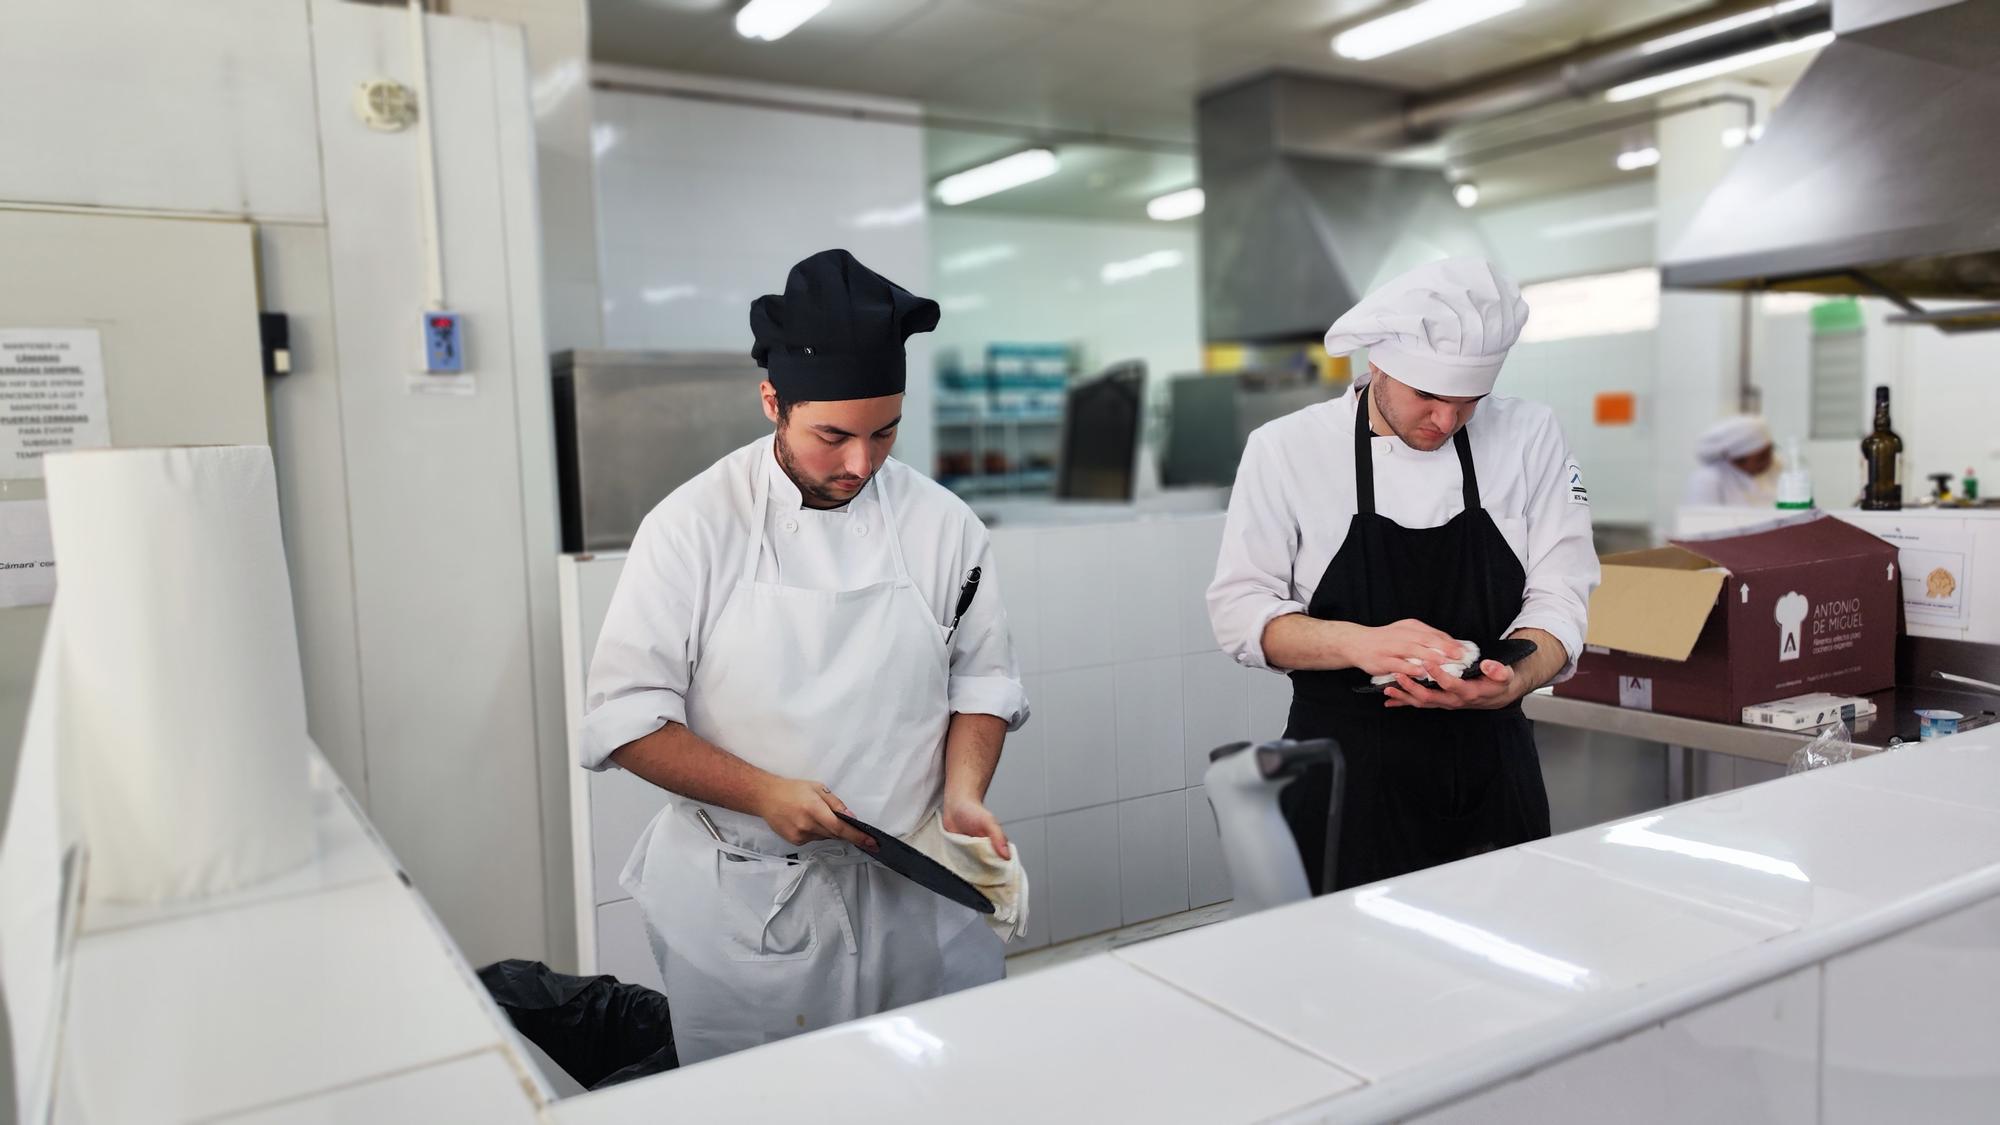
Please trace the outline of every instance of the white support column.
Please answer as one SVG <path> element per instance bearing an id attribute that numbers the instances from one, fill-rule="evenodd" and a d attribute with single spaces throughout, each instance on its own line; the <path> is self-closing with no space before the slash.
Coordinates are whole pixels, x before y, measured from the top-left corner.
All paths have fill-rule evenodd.
<path id="1" fill-rule="evenodd" d="M 1654 417 L 1655 537 L 1669 534 L 1688 474 L 1694 466 L 1693 446 L 1701 430 L 1719 417 L 1740 410 L 1739 379 L 1748 360 L 1749 299 L 1736 294 L 1663 291 L 1658 325 Z M 1670 260 L 1679 239 L 1715 184 L 1724 176 L 1738 150 L 1724 146 L 1724 129 L 1746 125 L 1746 110 L 1740 103 L 1724 102 L 1703 109 L 1664 118 L 1656 125 L 1656 145 L 1662 155 L 1656 172 L 1657 248 L 1660 261 Z M 1749 98 L 1760 122 L 1768 111 L 1768 90 L 1732 81 L 1669 92 L 1660 99 L 1662 106 L 1684 105 L 1722 92 Z M 1748 380 L 1754 386 L 1757 372 L 1749 371 Z"/>

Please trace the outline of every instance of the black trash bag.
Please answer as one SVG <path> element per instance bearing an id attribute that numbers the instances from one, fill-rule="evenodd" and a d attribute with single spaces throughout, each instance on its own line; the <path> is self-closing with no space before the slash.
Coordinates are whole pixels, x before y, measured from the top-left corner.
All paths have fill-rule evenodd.
<path id="1" fill-rule="evenodd" d="M 597 1089 L 672 1069 L 678 1065 L 666 997 L 644 986 L 622 983 L 612 976 L 581 977 L 558 973 L 538 961 L 505 960 L 480 968 L 477 976 L 517 1029 L 586 1089 Z"/>

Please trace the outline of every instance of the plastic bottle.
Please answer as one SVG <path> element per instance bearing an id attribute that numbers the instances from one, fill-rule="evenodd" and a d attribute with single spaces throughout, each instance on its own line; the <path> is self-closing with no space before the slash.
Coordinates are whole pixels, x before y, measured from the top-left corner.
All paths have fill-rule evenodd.
<path id="1" fill-rule="evenodd" d="M 1968 466 L 1961 478 L 1962 498 L 1966 503 L 1975 503 L 1979 500 L 1978 491 L 1978 482 L 1974 468 Z"/>
<path id="2" fill-rule="evenodd" d="M 1811 474 L 1797 438 L 1791 438 L 1786 441 L 1783 465 L 1777 485 L 1776 508 L 1788 511 L 1806 510 L 1814 507 L 1814 501 Z"/>

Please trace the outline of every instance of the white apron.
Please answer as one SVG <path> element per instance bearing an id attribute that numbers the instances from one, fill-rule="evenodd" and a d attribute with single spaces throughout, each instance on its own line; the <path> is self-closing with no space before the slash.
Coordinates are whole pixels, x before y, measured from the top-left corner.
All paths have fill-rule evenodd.
<path id="1" fill-rule="evenodd" d="M 838 840 L 790 846 L 760 819 L 670 794 L 669 803 L 641 835 L 620 879 L 644 913 L 669 1000 L 676 1047 L 684 1065 L 1001 978 L 1002 945 L 973 911 L 932 894 Z M 744 572 L 702 648 L 685 701 L 691 731 L 773 775 L 823 782 L 861 820 L 898 835 L 909 833 L 937 806 L 942 788 L 944 739 L 949 722 L 948 659 L 942 632 L 909 578 L 888 497 L 876 484 L 884 537 L 895 578 L 855 590 L 819 591 L 757 581 L 769 487 L 759 476 Z M 718 845 L 694 817 L 704 807 L 727 841 Z M 856 512 L 855 533 L 868 531 Z"/>

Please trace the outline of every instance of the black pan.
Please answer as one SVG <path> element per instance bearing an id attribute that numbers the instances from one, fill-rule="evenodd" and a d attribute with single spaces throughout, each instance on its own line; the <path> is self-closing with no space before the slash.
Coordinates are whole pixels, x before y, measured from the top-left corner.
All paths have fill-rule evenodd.
<path id="1" fill-rule="evenodd" d="M 1495 642 L 1491 645 L 1481 645 L 1481 661 L 1468 667 L 1461 678 L 1467 680 L 1483 678 L 1482 663 L 1491 660 L 1509 666 L 1517 665 L 1537 651 L 1536 642 L 1525 639 L 1507 639 Z M 1353 690 L 1358 693 L 1378 694 L 1394 684 L 1364 683 Z M 1420 675 L 1414 677 L 1418 683 L 1427 687 L 1436 687 L 1434 683 Z"/>
<path id="2" fill-rule="evenodd" d="M 835 813 L 844 823 L 871 836 L 877 843 L 879 849 L 870 855 L 882 865 L 939 895 L 983 914 L 994 914 L 995 906 L 977 888 L 936 861 L 899 839 L 849 815 Z"/>

